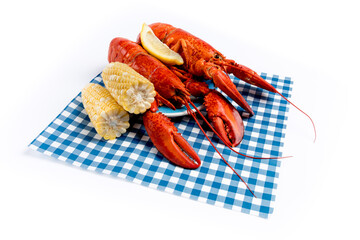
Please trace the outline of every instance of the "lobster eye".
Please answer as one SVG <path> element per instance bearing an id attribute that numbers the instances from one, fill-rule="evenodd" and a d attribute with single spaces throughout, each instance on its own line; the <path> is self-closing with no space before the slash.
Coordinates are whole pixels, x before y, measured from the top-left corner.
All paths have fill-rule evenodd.
<path id="1" fill-rule="evenodd" d="M 216 59 L 222 59 L 221 55 L 220 55 L 216 53 L 214 57 Z"/>

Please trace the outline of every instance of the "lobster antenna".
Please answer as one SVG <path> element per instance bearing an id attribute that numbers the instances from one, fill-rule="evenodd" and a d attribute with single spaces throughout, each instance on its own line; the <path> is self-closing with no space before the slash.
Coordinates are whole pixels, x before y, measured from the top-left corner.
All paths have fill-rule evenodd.
<path id="1" fill-rule="evenodd" d="M 314 138 L 314 142 L 315 142 L 317 137 L 316 128 L 314 123 L 311 117 L 306 113 L 294 104 L 284 96 L 275 88 L 271 85 L 273 87 L 273 91 L 278 94 L 289 103 L 302 113 L 309 118 L 313 126 L 315 136 Z M 239 66 L 236 66 L 226 62 L 224 62 L 222 60 L 221 65 L 230 66 L 234 68 L 241 69 Z"/>
<path id="2" fill-rule="evenodd" d="M 195 105 L 195 104 L 190 101 L 189 101 L 190 103 L 195 109 L 199 114 L 201 117 L 211 129 L 223 142 L 229 149 L 238 154 L 242 156 L 254 159 L 264 159 L 268 160 L 273 159 L 281 159 L 290 158 L 293 156 L 277 157 L 273 157 L 265 158 L 249 156 L 241 153 L 233 149 L 230 145 L 226 143 L 222 137 L 212 126 L 203 115 L 200 111 Z"/>
<path id="3" fill-rule="evenodd" d="M 187 112 L 192 116 L 203 133 L 212 146 L 216 151 L 222 159 L 226 164 L 240 179 L 245 185 L 247 188 L 252 194 L 255 198 L 257 198 L 255 194 L 254 193 L 243 179 L 236 171 L 225 159 L 212 142 L 206 134 L 204 130 L 201 126 L 193 111 L 191 109 L 188 103 L 189 102 L 184 101 L 185 105 L 187 109 Z M 192 105 L 194 104 L 190 101 L 192 104 Z"/>
<path id="4" fill-rule="evenodd" d="M 314 144 L 315 142 L 317 137 L 316 128 L 314 123 L 311 117 L 298 107 L 289 100 L 284 96 L 276 89 L 275 89 L 277 94 L 278 94 L 283 98 L 289 103 L 294 106 L 294 107 L 305 115 L 309 118 L 313 126 L 315 136 L 314 139 Z"/>

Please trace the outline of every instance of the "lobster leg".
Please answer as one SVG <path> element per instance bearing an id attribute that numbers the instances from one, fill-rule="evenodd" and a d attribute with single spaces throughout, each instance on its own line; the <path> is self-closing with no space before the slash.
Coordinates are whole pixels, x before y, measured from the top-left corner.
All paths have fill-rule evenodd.
<path id="1" fill-rule="evenodd" d="M 166 158 L 173 163 L 184 168 L 192 169 L 196 169 L 201 165 L 201 161 L 199 157 L 195 151 L 183 137 L 178 133 L 176 128 L 172 122 L 164 115 L 161 113 L 156 113 L 149 110 L 143 115 L 143 122 L 146 130 L 151 140 L 155 146 L 164 156 Z"/>

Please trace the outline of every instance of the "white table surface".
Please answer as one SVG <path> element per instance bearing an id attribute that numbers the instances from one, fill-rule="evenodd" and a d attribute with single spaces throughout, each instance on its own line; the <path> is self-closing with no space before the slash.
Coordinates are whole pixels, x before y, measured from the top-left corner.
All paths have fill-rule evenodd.
<path id="1" fill-rule="evenodd" d="M 151 235 L 161 239 L 229 239 L 233 237 L 240 239 L 323 239 L 334 237 L 345 239 L 358 239 L 359 197 L 359 105 L 358 91 L 360 76 L 359 65 L 360 47 L 359 26 L 360 18 L 356 1 L 300 1 L 296 3 L 288 1 L 206 1 L 202 2 L 188 1 L 133 1 L 112 1 L 100 1 L 63 1 L 57 4 L 46 1 L 22 1 L 1 4 L 1 39 L 0 50 L 1 68 L 0 169 L 0 239 L 148 239 Z M 82 170 L 28 149 L 27 145 L 47 126 L 88 81 L 101 71 L 107 62 L 107 49 L 111 38 L 120 36 L 135 40 L 143 22 L 150 23 L 159 21 L 166 22 L 185 29 L 205 39 L 227 56 L 260 72 L 291 77 L 294 81 L 292 100 L 314 118 L 319 138 L 314 144 L 311 122 L 294 108 L 290 108 L 288 125 L 283 154 L 295 156 L 282 162 L 274 212 L 268 220 L 179 197 L 108 176 Z"/>

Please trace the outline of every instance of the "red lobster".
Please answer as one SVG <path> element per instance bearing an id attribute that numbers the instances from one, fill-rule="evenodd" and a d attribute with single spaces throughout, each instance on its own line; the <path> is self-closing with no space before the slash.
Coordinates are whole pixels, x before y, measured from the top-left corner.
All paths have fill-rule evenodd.
<path id="1" fill-rule="evenodd" d="M 235 146 L 239 144 L 242 139 L 244 130 L 242 120 L 235 108 L 219 93 L 214 90 L 210 90 L 201 82 L 195 82 L 187 83 L 188 90 L 177 76 L 158 60 L 151 56 L 138 44 L 129 40 L 122 38 L 114 38 L 110 44 L 108 59 L 111 62 L 118 61 L 127 64 L 142 75 L 148 79 L 153 83 L 158 94 L 157 100 L 170 108 L 174 109 L 184 104 L 186 106 L 191 102 L 189 97 L 190 93 L 199 96 L 205 96 L 205 103 L 210 119 L 213 123 L 216 130 L 220 134 L 222 139 L 231 146 Z"/>
<path id="2" fill-rule="evenodd" d="M 207 136 L 190 108 L 189 103 L 195 107 L 189 98 L 190 94 L 181 80 L 170 70 L 158 60 L 151 56 L 138 44 L 129 40 L 122 38 L 116 38 L 111 41 L 108 56 L 108 61 L 113 62 L 117 61 L 127 64 L 152 82 L 157 92 L 156 103 L 161 103 L 173 109 L 182 105 L 185 105 L 211 144 L 219 154 L 224 161 L 245 184 L 249 191 L 253 194 L 251 190 L 240 176 L 226 161 Z M 199 167 L 201 163 L 200 158 L 192 148 L 181 135 L 167 117 L 161 113 L 156 113 L 157 104 L 154 104 L 143 116 L 143 120 L 145 128 L 150 138 L 157 149 L 171 162 L 182 167 L 192 169 Z M 210 118 L 214 122 L 214 127 L 220 129 L 218 134 L 212 127 L 213 130 L 226 145 L 229 141 L 231 146 L 237 144 L 241 141 L 243 134 L 243 127 L 241 117 L 234 107 L 219 93 L 214 90 L 205 89 L 203 86 L 193 88 L 189 87 L 189 89 L 198 89 L 201 94 L 205 95 L 205 104 Z"/>
<path id="3" fill-rule="evenodd" d="M 216 87 L 218 87 L 240 106 L 253 116 L 254 113 L 249 105 L 241 95 L 234 84 L 226 73 L 232 73 L 238 78 L 248 83 L 278 94 L 304 114 L 311 120 L 314 130 L 316 140 L 316 131 L 314 123 L 309 115 L 308 115 L 296 106 L 285 97 L 275 88 L 258 75 L 256 72 L 245 66 L 239 64 L 232 60 L 226 59 L 225 56 L 210 45 L 204 41 L 183 30 L 164 23 L 155 23 L 150 25 L 155 35 L 165 44 L 174 51 L 179 53 L 184 60 L 183 68 L 190 74 L 203 77 L 207 79 L 212 79 Z M 177 75 L 179 76 L 183 74 L 180 70 L 173 68 Z"/>

